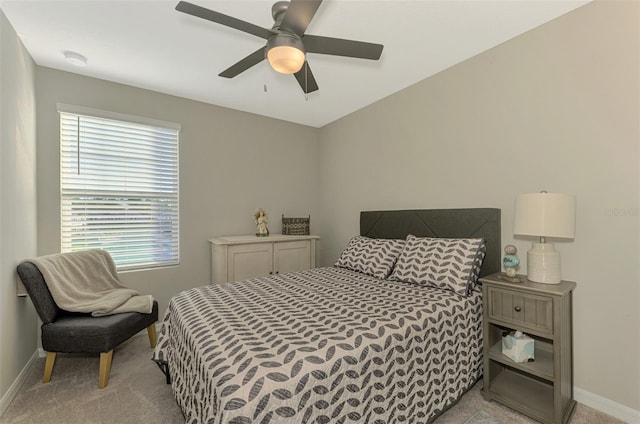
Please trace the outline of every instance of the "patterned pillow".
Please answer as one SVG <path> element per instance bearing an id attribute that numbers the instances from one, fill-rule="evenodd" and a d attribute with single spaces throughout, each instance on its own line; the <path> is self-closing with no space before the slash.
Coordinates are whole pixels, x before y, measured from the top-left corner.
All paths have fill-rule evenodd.
<path id="1" fill-rule="evenodd" d="M 418 284 L 452 291 L 459 294 L 466 295 L 475 286 L 486 251 L 485 241 L 481 239 L 424 238 L 419 238 L 409 234 L 406 240 L 405 248 L 398 259 L 395 268 L 388 279 Z"/>
<path id="2" fill-rule="evenodd" d="M 387 239 L 375 239 L 362 236 L 357 236 L 352 238 L 334 266 L 348 269 L 383 279 L 387 278 L 401 252 L 405 244 L 405 240 Z"/>

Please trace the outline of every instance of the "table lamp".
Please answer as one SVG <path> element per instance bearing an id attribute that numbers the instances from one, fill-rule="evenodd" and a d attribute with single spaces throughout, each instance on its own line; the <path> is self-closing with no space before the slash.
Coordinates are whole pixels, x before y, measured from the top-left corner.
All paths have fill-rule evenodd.
<path id="1" fill-rule="evenodd" d="M 515 203 L 514 234 L 540 237 L 540 241 L 532 243 L 532 247 L 527 253 L 527 276 L 530 281 L 548 284 L 557 284 L 561 282 L 560 254 L 555 249 L 553 243 L 547 242 L 546 237 L 573 239 L 575 234 L 575 196 L 566 194 L 543 192 L 518 195 Z"/>

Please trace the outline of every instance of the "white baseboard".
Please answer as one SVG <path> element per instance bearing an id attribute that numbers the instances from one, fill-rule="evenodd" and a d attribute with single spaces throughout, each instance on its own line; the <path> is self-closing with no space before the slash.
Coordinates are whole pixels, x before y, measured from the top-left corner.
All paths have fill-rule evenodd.
<path id="1" fill-rule="evenodd" d="M 579 388 L 574 387 L 574 397 L 576 401 L 597 410 L 630 424 L 640 424 L 640 411 L 636 410 L 603 397 Z"/>
<path id="2" fill-rule="evenodd" d="M 40 353 L 36 350 L 28 361 L 12 384 L 4 395 L 0 400 L 0 416 L 2 416 L 20 389 L 29 374 L 33 365 L 38 358 Z"/>

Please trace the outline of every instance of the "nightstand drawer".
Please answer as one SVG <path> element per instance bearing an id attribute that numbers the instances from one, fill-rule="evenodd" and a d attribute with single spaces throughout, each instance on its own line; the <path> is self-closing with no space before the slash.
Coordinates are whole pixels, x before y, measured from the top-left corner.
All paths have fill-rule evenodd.
<path id="1" fill-rule="evenodd" d="M 489 301 L 488 308 L 489 318 L 501 321 L 508 324 L 514 324 L 525 329 L 534 330 L 544 334 L 553 335 L 553 298 L 515 291 L 507 290 L 500 288 L 490 287 L 488 291 Z"/>

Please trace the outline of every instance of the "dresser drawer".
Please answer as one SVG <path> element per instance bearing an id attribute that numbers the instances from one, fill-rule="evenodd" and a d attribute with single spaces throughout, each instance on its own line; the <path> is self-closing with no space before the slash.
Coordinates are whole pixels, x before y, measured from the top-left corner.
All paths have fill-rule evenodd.
<path id="1" fill-rule="evenodd" d="M 488 292 L 488 310 L 489 318 L 503 322 L 507 324 L 513 324 L 524 329 L 534 330 L 540 333 L 553 336 L 553 297 L 537 295 L 493 287 L 489 287 Z"/>

